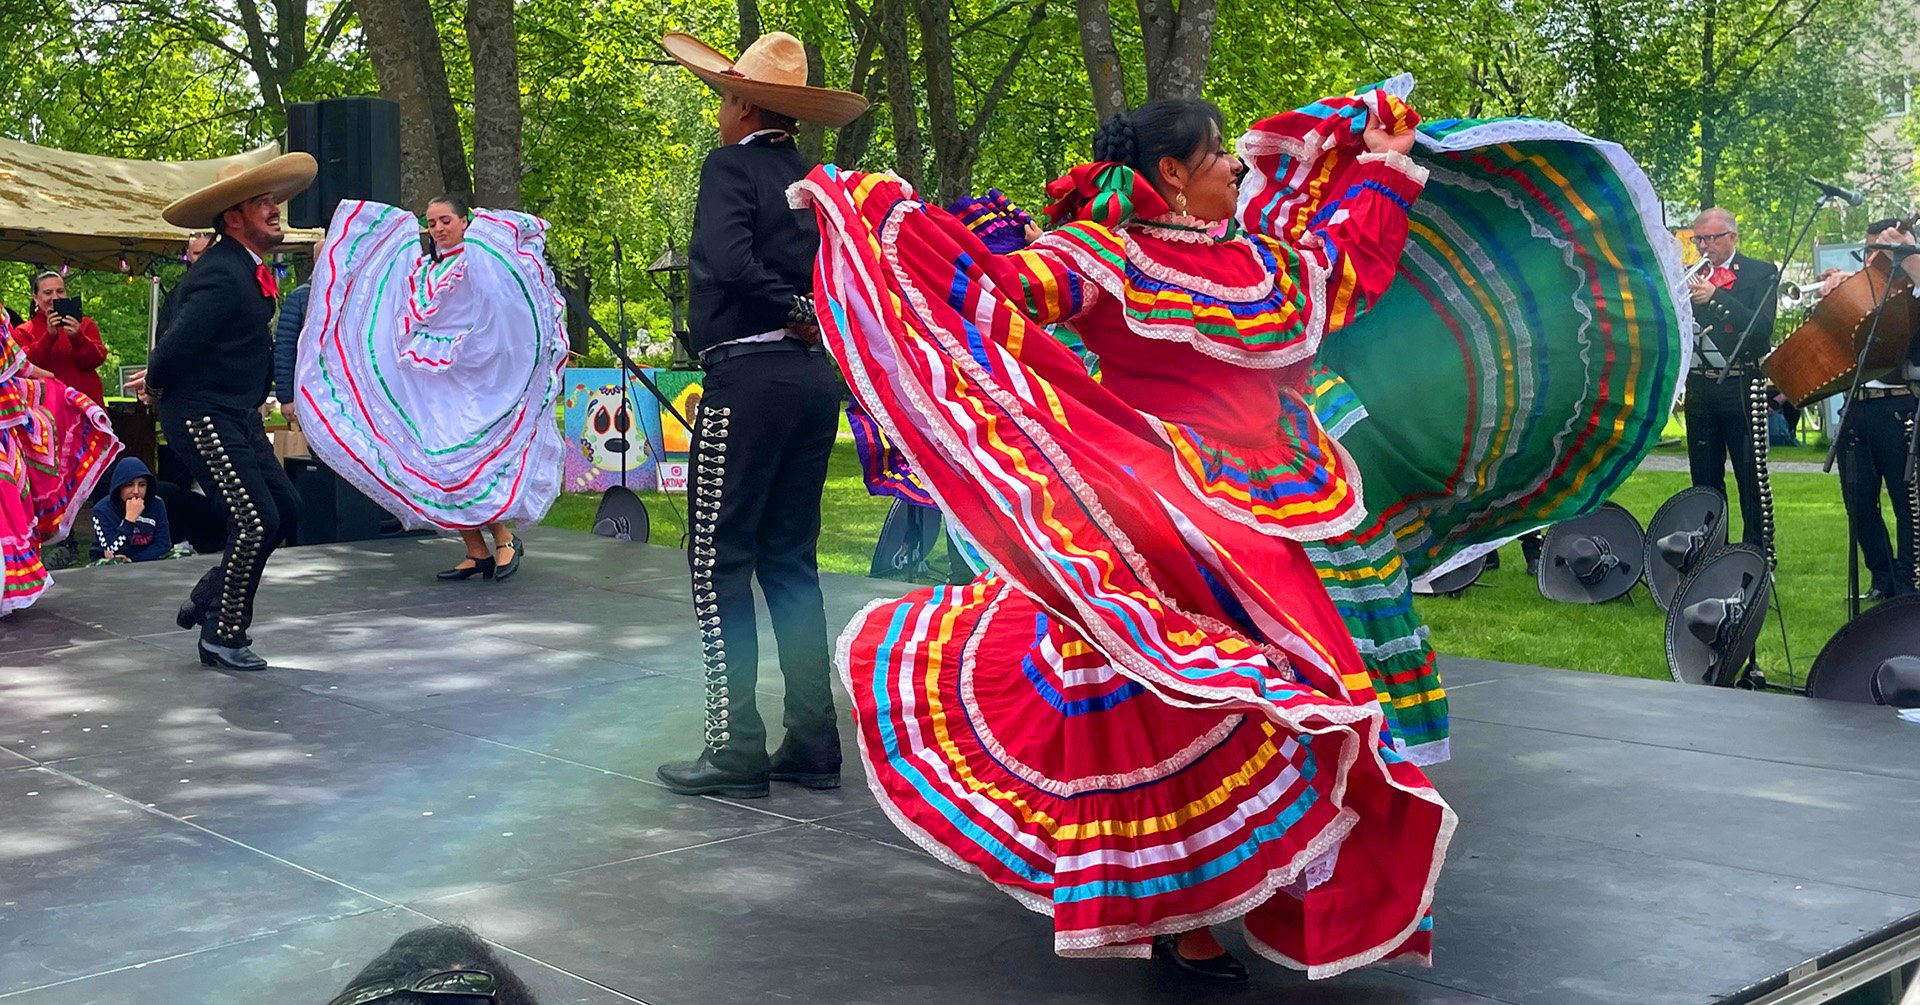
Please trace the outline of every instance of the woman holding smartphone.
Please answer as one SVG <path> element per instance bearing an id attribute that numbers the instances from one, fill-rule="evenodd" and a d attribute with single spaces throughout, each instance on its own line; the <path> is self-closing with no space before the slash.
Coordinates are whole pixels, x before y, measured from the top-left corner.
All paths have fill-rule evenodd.
<path id="1" fill-rule="evenodd" d="M 33 278 L 33 316 L 17 333 L 19 343 L 30 361 L 93 402 L 101 402 L 105 391 L 97 370 L 107 359 L 107 351 L 95 322 L 84 316 L 78 298 L 69 298 L 63 275 L 48 270 Z"/>

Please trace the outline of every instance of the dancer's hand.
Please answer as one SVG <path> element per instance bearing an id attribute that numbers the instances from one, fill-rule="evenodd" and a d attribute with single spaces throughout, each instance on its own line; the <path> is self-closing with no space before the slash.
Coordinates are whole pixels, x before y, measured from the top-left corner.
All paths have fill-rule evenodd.
<path id="1" fill-rule="evenodd" d="M 1390 132 L 1385 124 L 1373 118 L 1362 135 L 1369 152 L 1392 152 L 1405 155 L 1410 152 L 1414 144 L 1415 132 L 1412 128 L 1403 129 L 1397 132 Z"/>
<path id="2" fill-rule="evenodd" d="M 140 401 L 147 404 L 153 404 L 146 387 L 146 380 L 147 370 L 142 368 L 129 376 L 125 381 L 126 387 Z"/>

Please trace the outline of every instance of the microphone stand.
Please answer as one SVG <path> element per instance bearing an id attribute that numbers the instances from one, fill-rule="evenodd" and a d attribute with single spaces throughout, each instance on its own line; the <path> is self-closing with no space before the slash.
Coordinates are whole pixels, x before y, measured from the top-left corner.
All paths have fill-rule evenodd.
<path id="1" fill-rule="evenodd" d="M 1822 210 L 1827 209 L 1827 199 L 1817 200 L 1814 206 L 1784 257 L 1776 268 L 1776 273 L 1769 291 L 1761 301 L 1763 305 L 1770 301 L 1777 301 L 1779 287 L 1783 280 L 1785 267 L 1791 262 L 1806 238 Z M 1725 381 L 1730 372 L 1737 364 L 1741 351 L 1753 333 L 1761 312 L 1756 309 L 1731 352 L 1726 355 L 1726 367 L 1715 381 L 1716 385 Z M 1769 332 L 1767 337 L 1770 343 L 1772 336 Z"/>
<path id="2" fill-rule="evenodd" d="M 626 316 L 623 265 L 624 256 L 620 239 L 617 234 L 613 237 L 614 265 L 617 299 L 617 323 L 623 360 L 630 343 Z M 628 392 L 629 384 L 624 379 L 621 384 L 621 410 L 629 418 L 629 427 L 622 439 L 626 449 L 621 450 L 621 488 L 627 488 L 628 459 L 632 444 L 631 434 L 636 425 L 632 422 L 632 411 Z"/>

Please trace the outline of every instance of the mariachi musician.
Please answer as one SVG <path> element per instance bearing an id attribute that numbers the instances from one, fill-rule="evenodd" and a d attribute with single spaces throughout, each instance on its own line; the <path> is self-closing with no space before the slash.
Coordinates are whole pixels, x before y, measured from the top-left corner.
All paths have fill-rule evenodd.
<path id="1" fill-rule="evenodd" d="M 1920 339 L 1915 339 L 1905 365 L 1877 379 L 1863 381 L 1844 407 L 1848 414 L 1838 456 L 1843 500 L 1871 578 L 1866 600 L 1880 600 L 1916 592 L 1915 569 L 1916 531 L 1914 520 L 1920 487 L 1906 481 L 1907 459 L 1916 411 L 1915 381 L 1920 381 Z M 1870 223 L 1865 236 L 1868 245 L 1914 245 L 1915 238 L 1901 219 L 1887 219 Z M 1879 499 L 1884 484 L 1894 510 L 1898 556 L 1890 545 Z M 1920 285 L 1920 255 L 1900 255 L 1899 266 Z M 1835 269 L 1822 276 L 1822 295 L 1829 293 L 1851 274 Z M 1869 265 L 1888 252 L 1871 249 L 1864 262 Z"/>
<path id="2" fill-rule="evenodd" d="M 1765 414 L 1755 420 L 1755 399 L 1765 404 L 1760 362 L 1770 348 L 1777 306 L 1775 295 L 1777 270 L 1770 263 L 1739 254 L 1736 218 L 1728 210 L 1716 207 L 1702 211 L 1694 222 L 1692 240 L 1700 255 L 1711 263 L 1689 282 L 1689 293 L 1700 328 L 1686 386 L 1685 417 L 1691 484 L 1714 488 L 1726 495 L 1724 469 L 1731 458 L 1740 503 L 1743 542 L 1765 548 L 1766 504 L 1761 493 L 1763 444 L 1755 439 L 1766 434 Z"/>

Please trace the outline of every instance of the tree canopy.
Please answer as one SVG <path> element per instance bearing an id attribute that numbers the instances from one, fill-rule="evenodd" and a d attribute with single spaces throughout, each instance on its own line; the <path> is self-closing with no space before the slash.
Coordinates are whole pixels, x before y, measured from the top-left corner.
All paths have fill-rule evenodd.
<path id="1" fill-rule="evenodd" d="M 1894 95 L 1904 113 L 1905 65 L 1886 40 L 1912 37 L 1911 15 L 1852 0 L 1469 0 L 1455 5 L 1368 0 L 587 0 L 0 0 L 10 57 L 0 65 L 0 134 L 67 149 L 129 157 L 185 158 L 227 155 L 281 135 L 288 102 L 377 93 L 401 104 L 408 199 L 450 190 L 549 218 L 556 262 L 592 273 L 594 313 L 609 322 L 623 298 L 630 319 L 658 340 L 667 334 L 667 305 L 643 270 L 670 243 L 684 248 L 701 156 L 716 140 L 711 92 L 664 57 L 657 38 L 682 29 L 731 52 L 765 30 L 789 30 L 808 42 L 818 81 L 866 93 L 874 109 L 850 128 L 803 135 L 810 150 L 853 167 L 894 170 L 939 200 L 993 186 L 1037 210 L 1045 183 L 1084 157 L 1102 114 L 1158 96 L 1202 95 L 1221 106 L 1232 134 L 1258 116 L 1406 71 L 1419 80 L 1414 103 L 1430 118 L 1524 114 L 1554 118 L 1623 144 L 1646 166 L 1667 202 L 1681 211 L 1716 202 L 1742 215 L 1749 245 L 1777 252 L 1790 238 L 1789 211 L 1811 198 L 1800 177 L 1869 174 L 1876 215 L 1909 211 L 1911 178 L 1868 161 L 1910 161 L 1911 139 L 1868 143 Z M 114 275 L 77 278 L 121 359 L 144 358 L 145 283 Z M 24 309 L 26 265 L 0 270 L 0 300 Z M 615 288 L 612 257 L 616 237 L 625 253 L 624 288 Z M 1833 219 L 1822 227 L 1837 237 L 1862 222 Z"/>

